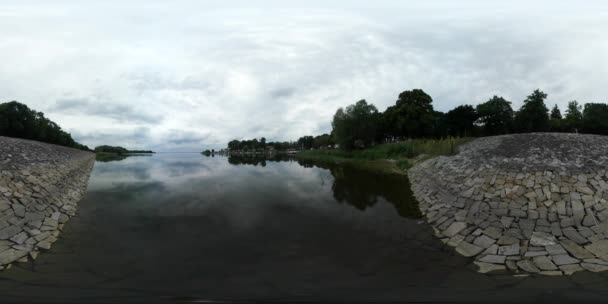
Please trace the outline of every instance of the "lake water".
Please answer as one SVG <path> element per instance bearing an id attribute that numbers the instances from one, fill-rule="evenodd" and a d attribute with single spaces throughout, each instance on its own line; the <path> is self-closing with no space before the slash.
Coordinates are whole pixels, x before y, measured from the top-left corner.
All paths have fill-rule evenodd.
<path id="1" fill-rule="evenodd" d="M 418 210 L 405 177 L 376 174 L 336 165 L 329 166 L 285 159 L 265 160 L 181 153 L 159 154 L 151 156 L 136 156 L 109 162 L 96 162 L 86 194 L 79 206 L 79 214 L 67 224 L 58 242 L 33 263 L 15 265 L 11 270 L 0 273 L 0 290 L 2 297 L 10 300 L 105 301 L 248 300 L 284 301 L 347 300 L 387 300 L 433 301 L 507 299 L 520 300 L 606 297 L 606 280 L 603 274 L 582 274 L 560 278 L 521 278 L 477 274 L 470 266 L 470 260 L 455 255 L 433 236 L 431 229 L 418 218 Z"/>

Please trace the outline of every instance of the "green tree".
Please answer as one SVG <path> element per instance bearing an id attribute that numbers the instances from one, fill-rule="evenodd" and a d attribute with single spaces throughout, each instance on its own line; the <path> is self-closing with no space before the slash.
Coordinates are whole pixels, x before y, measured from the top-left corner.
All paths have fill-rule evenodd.
<path id="1" fill-rule="evenodd" d="M 558 104 L 555 104 L 552 110 L 550 115 L 550 119 L 557 120 L 561 120 L 562 118 L 561 112 L 557 105 Z"/>
<path id="2" fill-rule="evenodd" d="M 429 136 L 433 134 L 433 128 L 436 122 L 436 117 L 432 104 L 432 98 L 421 89 L 416 89 L 409 91 L 404 91 L 399 95 L 395 105 L 388 108 L 383 115 L 383 118 L 386 122 L 384 126 L 388 126 L 387 130 L 383 130 L 388 134 L 394 136 L 399 136 L 412 138 Z"/>
<path id="3" fill-rule="evenodd" d="M 569 102 L 567 107 L 566 114 L 564 120 L 564 129 L 570 132 L 575 132 L 581 129 L 583 120 L 582 106 L 578 104 L 579 103 L 575 100 Z"/>
<path id="4" fill-rule="evenodd" d="M 525 99 L 523 105 L 517 113 L 515 119 L 518 130 L 522 132 L 534 132 L 547 131 L 549 128 L 549 111 L 544 102 L 547 97 L 547 94 L 537 89 Z"/>
<path id="5" fill-rule="evenodd" d="M 73 140 L 70 134 L 64 131 L 55 123 L 46 118 L 43 113 L 31 109 L 24 104 L 14 101 L 0 104 L 0 136 L 4 136 L 28 139 L 54 144 L 62 145 L 85 150 L 91 150 L 85 146 L 78 143 Z"/>
<path id="6" fill-rule="evenodd" d="M 513 119 L 513 110 L 511 106 L 511 102 L 507 101 L 503 97 L 493 96 L 491 99 L 484 103 L 478 104 L 476 110 L 478 117 L 478 122 L 482 125 L 485 135 L 493 135 L 506 134 L 511 131 Z"/>
<path id="7" fill-rule="evenodd" d="M 474 124 L 478 117 L 477 112 L 473 106 L 469 105 L 461 105 L 446 113 L 446 122 L 449 134 L 453 136 L 471 136 L 473 132 Z"/>
<path id="8" fill-rule="evenodd" d="M 355 105 L 350 105 L 345 109 L 339 108 L 335 114 L 332 122 L 333 132 L 336 142 L 344 149 L 349 150 L 358 147 L 363 147 L 371 145 L 375 137 L 378 123 L 379 114 L 376 107 L 372 104 L 368 104 L 365 100 L 359 100 Z"/>
<path id="9" fill-rule="evenodd" d="M 608 105 L 603 103 L 586 103 L 584 107 L 582 123 L 582 128 L 585 133 L 600 134 L 604 135 L 608 134 Z"/>
<path id="10" fill-rule="evenodd" d="M 555 104 L 551 112 L 550 117 L 550 122 L 549 120 L 551 132 L 552 131 L 554 132 L 558 132 L 562 131 L 563 127 L 563 121 L 561 112 L 557 105 L 558 104 Z"/>

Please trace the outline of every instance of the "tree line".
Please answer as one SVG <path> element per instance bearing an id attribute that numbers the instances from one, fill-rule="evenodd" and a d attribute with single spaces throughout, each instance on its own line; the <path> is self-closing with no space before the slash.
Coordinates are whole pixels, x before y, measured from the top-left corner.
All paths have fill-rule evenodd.
<path id="1" fill-rule="evenodd" d="M 80 144 L 73 139 L 70 134 L 62 130 L 59 125 L 45 117 L 44 113 L 33 110 L 24 104 L 15 101 L 0 103 L 0 136 L 14 137 L 38 141 L 65 146 L 88 151 L 92 151 L 88 146 Z"/>
<path id="2" fill-rule="evenodd" d="M 233 140 L 229 142 L 227 146 L 230 150 L 251 151 L 263 150 L 271 147 L 278 151 L 282 151 L 290 149 L 303 149 L 318 148 L 334 144 L 333 138 L 329 133 L 317 136 L 306 136 L 300 137 L 297 141 L 273 142 L 267 142 L 263 136 L 259 141 L 257 138 L 246 140 Z"/>
<path id="3" fill-rule="evenodd" d="M 603 103 L 587 103 L 583 106 L 576 101 L 570 101 L 563 116 L 557 104 L 549 111 L 545 103 L 548 95 L 539 89 L 527 96 L 519 110 L 513 111 L 512 102 L 502 97 L 495 96 L 476 106 L 464 104 L 445 113 L 434 110 L 431 97 L 420 88 L 402 92 L 394 105 L 390 106 L 383 112 L 379 112 L 374 105 L 363 100 L 336 111 L 332 121 L 332 139 L 344 149 L 364 148 L 379 143 L 392 142 L 412 138 L 430 138 L 482 136 L 488 136 L 515 133 L 538 132 L 578 132 L 608 135 L 608 105 Z"/>

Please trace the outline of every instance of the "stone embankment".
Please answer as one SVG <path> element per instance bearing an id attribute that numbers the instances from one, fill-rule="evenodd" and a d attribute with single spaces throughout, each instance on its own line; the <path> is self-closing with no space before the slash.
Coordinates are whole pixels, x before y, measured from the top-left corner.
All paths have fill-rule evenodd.
<path id="1" fill-rule="evenodd" d="M 65 224 L 76 212 L 77 203 L 85 192 L 89 176 L 94 164 L 95 154 L 69 148 L 32 141 L 4 137 L 0 137 L 0 269 L 8 268 L 14 261 L 23 262 L 36 258 L 41 250 L 49 250 L 58 237 Z"/>
<path id="2" fill-rule="evenodd" d="M 420 204 L 420 209 L 441 240 L 463 256 L 472 257 L 480 272 L 505 271 L 516 273 L 538 273 L 546 275 L 569 275 L 578 271 L 589 271 L 596 272 L 608 270 L 608 137 L 591 135 L 544 133 L 533 133 L 480 138 L 461 146 L 458 155 L 431 159 L 417 165 L 409 171 L 413 191 Z"/>

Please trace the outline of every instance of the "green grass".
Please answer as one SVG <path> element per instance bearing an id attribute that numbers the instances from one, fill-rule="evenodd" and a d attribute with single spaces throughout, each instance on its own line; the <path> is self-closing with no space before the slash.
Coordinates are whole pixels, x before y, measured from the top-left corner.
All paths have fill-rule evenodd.
<path id="1" fill-rule="evenodd" d="M 295 156 L 302 159 L 338 163 L 344 162 L 359 163 L 364 166 L 372 168 L 377 168 L 385 172 L 390 167 L 390 171 L 407 171 L 413 164 L 412 160 L 417 157 L 423 155 L 427 158 L 443 155 L 451 155 L 457 152 L 457 147 L 462 144 L 472 140 L 472 138 L 448 138 L 444 139 L 420 139 L 380 145 L 361 150 L 346 151 L 338 149 L 334 150 L 320 150 L 302 151 Z"/>

